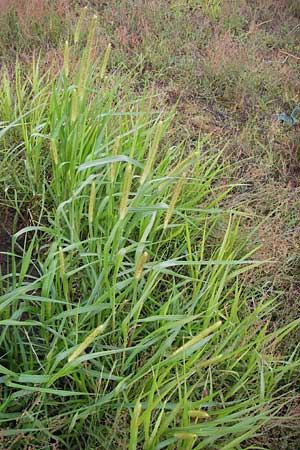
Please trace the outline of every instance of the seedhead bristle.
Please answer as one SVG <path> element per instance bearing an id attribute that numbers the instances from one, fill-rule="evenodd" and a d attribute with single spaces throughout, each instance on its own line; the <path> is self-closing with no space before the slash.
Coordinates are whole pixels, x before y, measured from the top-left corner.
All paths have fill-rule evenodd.
<path id="1" fill-rule="evenodd" d="M 132 181 L 132 165 L 128 163 L 125 170 L 123 188 L 120 204 L 120 217 L 122 220 L 125 216 L 127 211 L 128 200 Z"/>

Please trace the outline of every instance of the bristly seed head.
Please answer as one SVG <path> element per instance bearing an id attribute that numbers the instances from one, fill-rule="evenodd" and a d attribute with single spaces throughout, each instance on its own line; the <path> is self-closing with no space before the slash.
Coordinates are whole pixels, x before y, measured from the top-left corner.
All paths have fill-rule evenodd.
<path id="1" fill-rule="evenodd" d="M 65 273 L 65 260 L 62 248 L 60 245 L 59 250 L 59 254 L 60 266 L 60 270 L 62 277 Z"/>
<path id="2" fill-rule="evenodd" d="M 111 183 L 114 183 L 116 179 L 117 171 L 117 162 L 112 162 L 110 166 L 111 178 Z M 120 139 L 119 135 L 116 139 L 114 144 L 112 154 L 113 152 L 113 156 L 117 156 L 119 153 L 120 143 Z"/>
<path id="3" fill-rule="evenodd" d="M 65 43 L 64 56 L 64 69 L 65 75 L 68 79 L 69 73 L 69 44 L 67 39 Z"/>
<path id="4" fill-rule="evenodd" d="M 162 133 L 163 129 L 163 123 L 164 122 L 160 121 L 157 126 L 156 132 L 154 138 L 152 145 L 150 148 L 146 163 L 140 179 L 140 184 L 143 185 L 149 174 L 152 168 L 158 148 Z"/>
<path id="5" fill-rule="evenodd" d="M 139 260 L 138 260 L 135 272 L 135 277 L 138 281 L 141 277 L 143 272 L 144 266 L 147 262 L 149 260 L 149 256 L 148 252 L 144 251 L 140 256 Z"/>
<path id="6" fill-rule="evenodd" d="M 102 64 L 100 74 L 100 79 L 102 80 L 104 77 L 107 66 L 108 63 L 111 50 L 111 43 L 109 43 L 106 50 L 104 55 Z"/>
<path id="7" fill-rule="evenodd" d="M 55 165 L 59 164 L 58 163 L 58 154 L 57 147 L 55 139 L 51 139 L 50 147 L 53 160 Z"/>
<path id="8" fill-rule="evenodd" d="M 123 190 L 120 203 L 120 217 L 122 220 L 125 216 L 127 211 L 128 200 L 132 181 L 132 166 L 131 164 L 127 164 L 125 171 L 123 187 Z"/>
<path id="9" fill-rule="evenodd" d="M 164 221 L 164 225 L 163 228 L 166 229 L 172 216 L 174 209 L 182 189 L 184 182 L 185 182 L 186 174 L 184 174 L 179 180 L 176 185 L 168 208 L 166 214 Z"/>
<path id="10" fill-rule="evenodd" d="M 96 198 L 96 184 L 94 180 L 91 185 L 91 189 L 89 203 L 88 215 L 88 219 L 90 224 L 93 223 L 94 213 L 95 204 Z"/>

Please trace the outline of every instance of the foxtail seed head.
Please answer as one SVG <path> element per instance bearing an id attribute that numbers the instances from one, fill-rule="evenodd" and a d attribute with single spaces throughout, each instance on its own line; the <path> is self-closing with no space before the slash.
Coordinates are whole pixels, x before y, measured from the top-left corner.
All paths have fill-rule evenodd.
<path id="1" fill-rule="evenodd" d="M 65 75 L 68 79 L 69 73 L 69 44 L 67 39 L 65 43 L 64 54 L 64 69 Z"/>
<path id="2" fill-rule="evenodd" d="M 218 329 L 222 324 L 222 321 L 217 321 L 216 323 L 212 325 L 205 329 L 197 335 L 192 338 L 187 342 L 175 351 L 174 351 L 173 355 L 179 355 L 177 354 L 183 353 L 190 349 L 190 348 L 196 344 L 201 340 L 208 336 Z"/>
<path id="3" fill-rule="evenodd" d="M 112 162 L 110 166 L 111 176 L 111 183 L 114 183 L 116 179 L 117 169 L 117 164 L 116 162 Z M 114 144 L 112 154 L 113 152 L 113 156 L 117 156 L 119 152 L 120 144 L 120 139 L 119 135 L 116 139 Z"/>
<path id="4" fill-rule="evenodd" d="M 210 417 L 208 413 L 206 411 L 202 410 L 189 410 L 188 413 L 189 417 L 193 418 L 206 419 Z"/>
<path id="5" fill-rule="evenodd" d="M 71 104 L 71 122 L 73 123 L 76 119 L 78 115 L 78 94 L 77 89 L 75 89 L 72 91 Z"/>
<path id="6" fill-rule="evenodd" d="M 91 185 L 91 189 L 89 201 L 88 217 L 89 223 L 93 223 L 94 213 L 95 204 L 96 198 L 96 184 L 94 180 Z"/>
<path id="7" fill-rule="evenodd" d="M 104 55 L 102 64 L 100 74 L 100 79 L 102 80 L 104 77 L 107 66 L 108 63 L 111 50 L 111 43 L 109 43 L 106 50 Z"/>
<path id="8" fill-rule="evenodd" d="M 163 228 L 166 229 L 170 221 L 176 204 L 182 189 L 185 179 L 186 175 L 184 174 L 179 180 L 176 185 L 171 199 L 165 216 Z"/>
<path id="9" fill-rule="evenodd" d="M 65 272 L 65 260 L 62 248 L 60 245 L 59 249 L 59 253 L 60 267 L 60 271 L 62 276 L 64 276 Z"/>
<path id="10" fill-rule="evenodd" d="M 120 204 L 120 218 L 122 219 L 125 217 L 127 210 L 128 201 L 130 189 L 132 181 L 132 166 L 131 164 L 127 164 L 125 171 L 123 189 Z"/>
<path id="11" fill-rule="evenodd" d="M 158 124 L 157 128 L 152 145 L 150 148 L 146 163 L 140 179 L 140 185 L 144 184 L 145 180 L 146 180 L 152 168 L 158 148 L 162 133 L 163 129 L 163 123 L 161 120 Z"/>
<path id="12" fill-rule="evenodd" d="M 69 362 L 73 361 L 75 359 L 83 353 L 86 348 L 92 344 L 99 334 L 103 333 L 107 325 L 108 321 L 107 321 L 103 324 L 102 324 L 93 330 L 85 339 L 82 343 L 78 345 L 78 346 L 73 353 L 69 356 L 68 361 Z"/>
<path id="13" fill-rule="evenodd" d="M 175 437 L 180 440 L 189 440 L 197 438 L 197 434 L 186 432 L 177 432 L 179 433 L 174 433 L 174 437 Z"/>
<path id="14" fill-rule="evenodd" d="M 138 260 L 135 272 L 135 277 L 138 281 L 141 277 L 143 272 L 144 266 L 149 259 L 149 255 L 148 252 L 144 251 L 140 256 L 139 260 Z"/>
<path id="15" fill-rule="evenodd" d="M 167 177 L 166 181 L 161 183 L 160 184 L 158 188 L 159 191 L 162 191 L 168 181 L 177 176 L 183 171 L 186 171 L 188 166 L 194 161 L 197 161 L 197 157 L 199 153 L 200 152 L 193 152 L 186 158 L 182 161 L 177 164 L 174 168 L 173 167 L 167 176 Z"/>
<path id="16" fill-rule="evenodd" d="M 81 13 L 78 21 L 77 24 L 74 35 L 74 42 L 76 45 L 79 41 L 81 30 L 82 23 L 86 15 L 87 11 L 87 6 L 81 10 Z"/>
<path id="17" fill-rule="evenodd" d="M 81 68 L 79 73 L 78 90 L 79 94 L 79 98 L 82 99 L 84 95 L 86 87 L 87 81 L 87 75 L 88 73 L 87 68 L 91 63 L 91 55 L 93 39 L 94 38 L 97 20 L 97 16 L 95 14 L 92 19 L 90 29 L 87 40 L 86 48 L 85 48 L 81 63 Z"/>
<path id="18" fill-rule="evenodd" d="M 50 147 L 53 160 L 55 165 L 59 164 L 58 163 L 58 154 L 57 147 L 55 139 L 51 139 Z"/>

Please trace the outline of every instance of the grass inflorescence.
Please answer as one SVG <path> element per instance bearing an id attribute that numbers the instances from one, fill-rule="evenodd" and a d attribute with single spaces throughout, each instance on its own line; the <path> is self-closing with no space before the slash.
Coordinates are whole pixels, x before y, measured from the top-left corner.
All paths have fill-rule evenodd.
<path id="1" fill-rule="evenodd" d="M 57 73 L 40 71 L 40 61 L 35 59 L 25 78 L 17 61 L 13 78 L 4 70 L 1 85 L 1 153 L 17 171 L 17 176 L 2 180 L 8 202 L 20 212 L 30 204 L 30 220 L 13 236 L 6 273 L 2 276 L 0 306 L 1 341 L 0 380 L 1 404 L 0 419 L 3 448 L 50 447 L 73 449 L 83 448 L 166 449 L 240 449 L 266 425 L 284 415 L 295 398 L 289 388 L 291 374 L 300 369 L 296 351 L 287 358 L 280 355 L 278 345 L 299 323 L 299 319 L 274 330 L 268 324 L 275 303 L 246 288 L 243 275 L 263 264 L 254 258 L 255 250 L 240 238 L 239 223 L 242 215 L 238 210 L 222 207 L 223 199 L 234 187 L 216 184 L 223 172 L 220 154 L 206 152 L 202 140 L 196 140 L 190 154 L 186 155 L 181 146 L 169 145 L 173 112 L 156 111 L 152 97 L 146 93 L 138 97 L 129 90 L 124 93 L 127 79 L 114 73 L 106 75 L 111 46 L 107 47 L 102 60 L 95 57 L 92 47 L 96 25 L 96 16 L 91 23 L 86 46 L 83 50 L 78 46 L 80 30 L 76 27 L 74 39 L 65 44 L 63 68 Z M 214 13 L 218 13 L 218 2 L 206 2 Z"/>

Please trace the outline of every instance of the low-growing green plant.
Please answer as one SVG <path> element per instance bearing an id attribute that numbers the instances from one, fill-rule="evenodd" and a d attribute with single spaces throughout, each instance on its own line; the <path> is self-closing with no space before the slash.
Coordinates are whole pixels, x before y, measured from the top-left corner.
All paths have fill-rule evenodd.
<path id="1" fill-rule="evenodd" d="M 41 211 L 35 222 L 13 236 L 10 272 L 3 277 L 0 302 L 1 348 L 1 437 L 16 448 L 35 445 L 50 448 L 51 443 L 66 449 L 91 448 L 158 449 L 238 449 L 264 425 L 288 408 L 291 398 L 284 389 L 288 384 L 291 371 L 300 368 L 295 354 L 285 361 L 276 351 L 276 346 L 300 321 L 296 321 L 281 329 L 270 331 L 268 325 L 273 302 L 252 297 L 241 281 L 242 274 L 260 264 L 239 237 L 239 211 L 219 209 L 221 200 L 232 187 L 218 188 L 215 183 L 222 171 L 219 155 L 205 155 L 200 140 L 188 157 L 181 148 L 168 146 L 168 126 L 173 116 L 155 111 L 149 98 L 121 97 L 125 81 L 104 75 L 111 47 L 106 50 L 102 63 L 93 60 L 91 50 L 94 28 L 92 23 L 87 46 L 75 72 L 69 68 L 69 52 L 77 48 L 66 44 L 64 68 L 54 79 L 39 75 L 37 63 L 27 81 L 22 81 L 18 66 L 15 84 L 9 84 L 6 77 L 1 86 L 6 120 L 1 129 L 1 145 L 8 145 L 25 160 L 24 180 L 19 183 L 26 195 L 39 195 Z M 15 111 L 19 118 L 10 117 L 10 110 Z"/>

